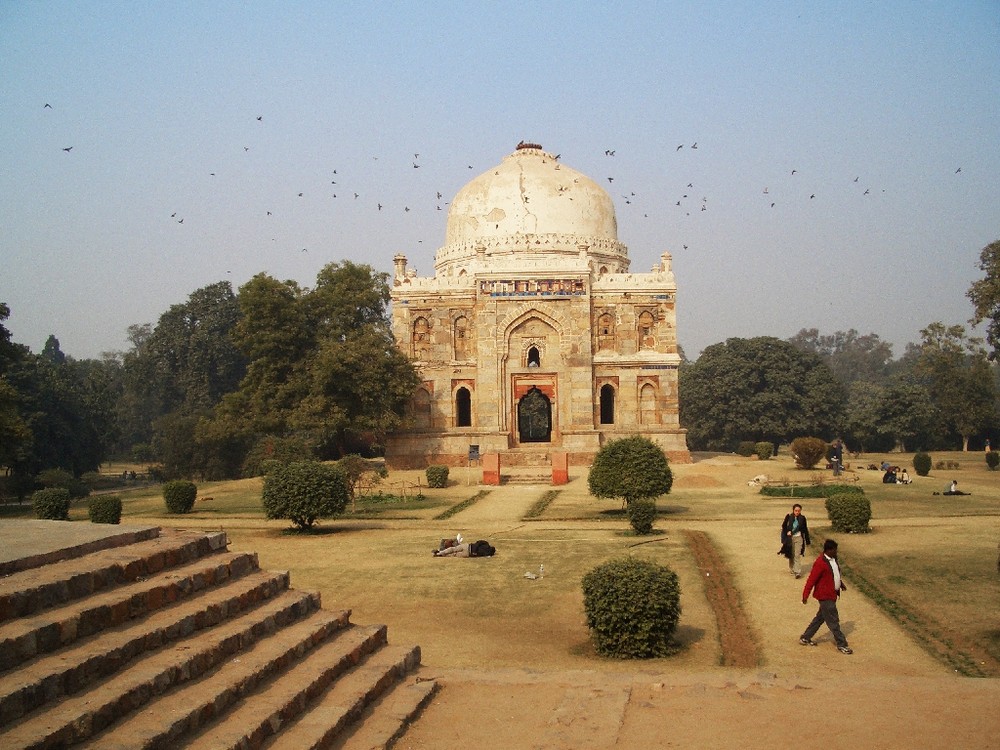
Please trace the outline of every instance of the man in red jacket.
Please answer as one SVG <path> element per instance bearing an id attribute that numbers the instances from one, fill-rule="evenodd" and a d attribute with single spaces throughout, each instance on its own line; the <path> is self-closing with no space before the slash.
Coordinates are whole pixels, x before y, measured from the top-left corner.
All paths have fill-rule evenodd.
<path id="1" fill-rule="evenodd" d="M 803 590 L 802 603 L 807 604 L 810 591 L 819 604 L 819 610 L 800 638 L 800 645 L 817 646 L 812 639 L 824 621 L 833 635 L 839 651 L 845 654 L 852 654 L 853 652 L 840 628 L 837 601 L 841 592 L 846 590 L 837 560 L 837 542 L 832 539 L 827 539 L 824 544 L 823 555 L 815 560 Z"/>

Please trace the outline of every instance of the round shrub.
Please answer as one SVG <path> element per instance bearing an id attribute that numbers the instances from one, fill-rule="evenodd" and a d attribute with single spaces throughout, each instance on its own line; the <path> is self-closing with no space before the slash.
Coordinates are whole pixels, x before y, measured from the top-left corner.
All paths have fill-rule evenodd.
<path id="1" fill-rule="evenodd" d="M 627 516 L 630 524 L 635 533 L 639 535 L 646 535 L 651 534 L 653 530 L 653 526 L 656 516 L 656 510 L 655 501 L 648 499 L 636 499 L 629 503 L 627 507 Z"/>
<path id="2" fill-rule="evenodd" d="M 32 504 L 35 515 L 38 519 L 51 520 L 69 520 L 68 515 L 71 499 L 70 493 L 67 489 L 60 487 L 51 487 L 36 491 L 32 495 Z"/>
<path id="3" fill-rule="evenodd" d="M 914 455 L 913 462 L 915 472 L 920 476 L 927 476 L 930 471 L 932 463 L 932 459 L 930 455 L 925 452 L 919 452 Z"/>
<path id="4" fill-rule="evenodd" d="M 301 529 L 308 529 L 320 518 L 337 515 L 343 512 L 349 499 L 349 481 L 343 471 L 336 466 L 323 464 L 315 461 L 291 462 L 275 469 L 264 478 L 263 503 L 266 517 L 270 519 L 288 519 Z"/>
<path id="5" fill-rule="evenodd" d="M 825 503 L 828 516 L 835 531 L 847 533 L 866 533 L 870 531 L 869 522 L 872 516 L 870 502 L 865 495 L 857 493 L 842 493 L 829 496 Z"/>
<path id="6" fill-rule="evenodd" d="M 446 488 L 449 475 L 449 467 L 444 465 L 433 465 L 427 467 L 425 472 L 429 488 Z"/>
<path id="7" fill-rule="evenodd" d="M 995 471 L 1000 463 L 1000 452 L 993 451 L 985 452 L 985 459 L 989 470 Z"/>
<path id="8" fill-rule="evenodd" d="M 98 495 L 91 497 L 88 501 L 88 513 L 89 519 L 92 523 L 109 524 L 119 524 L 122 513 L 122 503 L 121 498 L 117 495 Z"/>
<path id="9" fill-rule="evenodd" d="M 172 480 L 163 485 L 163 495 L 168 512 L 176 514 L 182 514 L 190 512 L 194 505 L 197 494 L 197 488 L 194 483 L 186 480 Z"/>
<path id="10" fill-rule="evenodd" d="M 616 658 L 653 658 L 669 655 L 677 650 L 672 638 L 676 629 L 681 610 L 678 576 L 669 567 L 633 558 L 620 558 L 603 563 L 584 575 L 582 582 L 586 617 L 598 654 Z"/>
<path id="11" fill-rule="evenodd" d="M 799 437 L 792 441 L 790 448 L 795 460 L 797 466 L 804 469 L 811 469 L 822 459 L 826 456 L 827 448 L 827 444 L 823 439 L 812 437 Z"/>
<path id="12" fill-rule="evenodd" d="M 611 441 L 601 447 L 596 455 L 588 476 L 588 489 L 595 497 L 621 499 L 628 505 L 636 499 L 656 497 L 670 493 L 672 485 L 672 473 L 667 459 L 661 447 L 645 437 L 635 436 Z"/>
<path id="13" fill-rule="evenodd" d="M 761 441 L 754 444 L 754 452 L 761 461 L 770 459 L 773 453 L 773 444 L 768 441 Z"/>
<path id="14" fill-rule="evenodd" d="M 740 456 L 749 457 L 755 454 L 755 443 L 752 441 L 740 441 L 735 452 Z"/>

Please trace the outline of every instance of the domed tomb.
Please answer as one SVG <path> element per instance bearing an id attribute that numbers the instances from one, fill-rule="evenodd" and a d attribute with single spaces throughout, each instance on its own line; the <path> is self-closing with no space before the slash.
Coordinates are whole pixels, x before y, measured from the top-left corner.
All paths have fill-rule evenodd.
<path id="1" fill-rule="evenodd" d="M 540 145 L 521 142 L 513 153 L 505 157 L 500 164 L 473 179 L 456 194 L 449 208 L 444 246 L 438 250 L 435 265 L 437 275 L 456 275 L 469 270 L 476 258 L 493 268 L 517 263 L 527 254 L 547 260 L 564 259 L 577 263 L 591 261 L 615 273 L 628 270 L 627 247 L 618 241 L 614 206 L 609 194 L 592 179 L 559 161 L 558 156 L 544 151 Z"/>

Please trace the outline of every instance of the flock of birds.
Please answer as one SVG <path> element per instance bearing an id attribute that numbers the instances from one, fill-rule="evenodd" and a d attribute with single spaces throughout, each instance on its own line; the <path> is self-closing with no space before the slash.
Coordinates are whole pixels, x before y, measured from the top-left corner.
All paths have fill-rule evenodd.
<path id="1" fill-rule="evenodd" d="M 709 198 L 704 194 L 699 199 L 694 197 L 695 183 L 689 180 L 671 200 L 674 209 L 680 209 L 689 218 L 692 212 L 701 213 L 709 211 Z M 353 201 L 357 201 L 363 197 L 356 187 L 346 187 L 341 183 L 337 168 L 330 173 L 331 199 L 349 198 Z M 774 210 L 779 204 L 776 196 L 766 184 L 761 191 L 764 206 Z M 634 191 L 619 193 L 626 207 L 638 206 L 641 202 Z M 433 204 L 437 211 L 441 211 L 449 202 L 442 202 L 443 193 L 436 189 Z M 689 144 L 681 143 L 676 146 L 675 153 L 687 149 L 696 152 L 699 148 L 698 141 Z M 420 153 L 414 153 L 410 165 L 412 170 L 421 169 L 424 165 L 420 160 Z M 185 219 L 177 210 L 170 213 L 170 219 L 180 225 L 184 225 Z M 374 202 L 375 211 L 380 213 L 389 207 L 380 200 Z M 605 158 L 615 158 L 617 149 L 604 149 Z M 401 206 L 402 213 L 409 214 L 414 210 L 407 202 Z M 816 200 L 817 192 L 805 190 L 802 195 L 808 192 L 808 200 Z M 614 185 L 617 176 L 612 175 L 605 177 L 609 186 Z M 70 145 L 60 149 L 67 154 L 73 152 L 74 146 Z M 308 195 L 305 189 L 296 192 L 297 199 Z M 798 169 L 791 169 L 788 176 L 792 178 L 799 174 Z M 264 115 L 256 115 L 255 121 L 264 124 Z M 871 188 L 865 187 L 861 196 L 871 195 Z M 643 218 L 649 218 L 649 207 L 643 210 Z M 251 146 L 243 145 L 243 153 L 250 153 Z M 269 209 L 264 214 L 271 218 L 275 213 Z M 859 184 L 860 175 L 853 178 L 853 184 Z M 52 109 L 51 104 L 45 103 L 43 109 Z M 217 172 L 209 172 L 209 177 L 217 177 Z M 958 166 L 954 174 L 960 174 L 962 169 Z M 300 253 L 308 252 L 308 248 L 301 248 Z M 473 165 L 467 164 L 467 170 L 473 170 Z M 562 154 L 556 154 L 554 159 L 559 160 Z M 418 204 L 427 207 L 426 201 Z M 372 156 L 376 162 L 379 156 Z M 419 203 L 414 200 L 414 207 Z M 688 249 L 686 243 L 683 248 Z"/>

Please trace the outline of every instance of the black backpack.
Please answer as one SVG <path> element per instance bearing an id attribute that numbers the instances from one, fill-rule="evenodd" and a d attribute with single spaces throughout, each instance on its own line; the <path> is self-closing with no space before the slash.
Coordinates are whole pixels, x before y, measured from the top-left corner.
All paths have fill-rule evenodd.
<path id="1" fill-rule="evenodd" d="M 470 546 L 470 556 L 475 557 L 482 557 L 493 556 L 495 553 L 495 548 L 485 540 L 479 540 L 474 542 Z"/>

